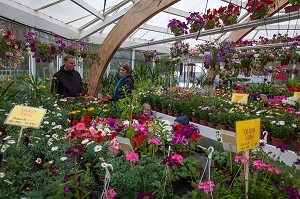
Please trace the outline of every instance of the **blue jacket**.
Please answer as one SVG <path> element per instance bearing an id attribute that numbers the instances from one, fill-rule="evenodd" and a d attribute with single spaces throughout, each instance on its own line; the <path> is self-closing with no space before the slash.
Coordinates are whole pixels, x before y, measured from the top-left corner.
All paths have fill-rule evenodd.
<path id="1" fill-rule="evenodd" d="M 126 76 L 126 77 L 119 85 L 116 91 L 116 94 L 112 96 L 111 102 L 112 101 L 118 101 L 118 100 L 126 97 L 126 94 L 131 94 L 133 89 L 134 89 L 134 81 L 132 75 L 128 75 L 130 76 Z M 125 93 L 124 90 L 124 86 L 125 88 Z"/>

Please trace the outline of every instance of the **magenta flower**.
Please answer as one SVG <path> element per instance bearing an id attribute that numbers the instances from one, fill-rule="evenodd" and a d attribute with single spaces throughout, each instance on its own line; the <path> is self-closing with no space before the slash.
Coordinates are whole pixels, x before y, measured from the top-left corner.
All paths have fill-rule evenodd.
<path id="1" fill-rule="evenodd" d="M 178 163 L 182 163 L 183 159 L 183 157 L 182 156 L 178 154 L 174 154 L 171 158 L 173 161 L 177 161 Z"/>
<path id="2" fill-rule="evenodd" d="M 134 163 L 138 161 L 139 157 L 139 155 L 137 153 L 133 152 L 128 152 L 126 155 L 126 160 L 131 162 Z"/>
<path id="3" fill-rule="evenodd" d="M 104 194 L 103 198 L 106 199 L 114 199 L 116 195 L 116 193 L 114 189 L 112 188 L 111 188 L 107 190 Z"/>
<path id="4" fill-rule="evenodd" d="M 213 192 L 215 185 L 212 181 L 205 181 L 200 183 L 199 183 L 198 187 L 199 189 L 203 189 L 204 193 L 207 194 L 211 192 Z"/>
<path id="5" fill-rule="evenodd" d="M 149 144 L 159 145 L 160 141 L 160 139 L 158 138 L 152 138 L 148 141 L 148 145 Z"/>
<path id="6" fill-rule="evenodd" d="M 69 147 L 65 153 L 68 154 L 72 154 L 70 155 L 76 156 L 86 151 L 85 150 L 83 147 L 79 146 L 72 146 L 70 147 Z"/>

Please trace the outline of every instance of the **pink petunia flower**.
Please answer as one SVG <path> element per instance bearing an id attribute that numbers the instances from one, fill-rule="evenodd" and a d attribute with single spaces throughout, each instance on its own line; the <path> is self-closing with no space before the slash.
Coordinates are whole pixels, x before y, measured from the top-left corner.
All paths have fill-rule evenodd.
<path id="1" fill-rule="evenodd" d="M 128 152 L 126 155 L 126 160 L 131 162 L 134 163 L 138 161 L 139 159 L 139 155 L 137 153 L 133 152 Z"/>

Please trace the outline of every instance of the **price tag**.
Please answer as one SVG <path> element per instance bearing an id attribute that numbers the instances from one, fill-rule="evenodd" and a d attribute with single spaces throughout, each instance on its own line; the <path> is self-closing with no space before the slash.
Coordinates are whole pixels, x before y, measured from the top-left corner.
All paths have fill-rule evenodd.
<path id="1" fill-rule="evenodd" d="M 46 109 L 39 108 L 26 106 L 16 105 L 15 105 L 13 109 L 10 112 L 4 123 L 5 124 L 19 126 L 26 127 L 39 128 L 39 127 L 46 112 Z"/>
<path id="2" fill-rule="evenodd" d="M 236 139 L 237 145 L 236 143 L 237 148 L 237 152 L 240 152 L 248 150 L 256 147 L 259 145 L 260 125 L 260 118 L 256 119 L 240 121 L 237 121 L 236 124 Z"/>
<path id="3" fill-rule="evenodd" d="M 247 104 L 248 100 L 248 94 L 232 93 L 232 97 L 231 101 L 235 103 Z"/>
<path id="4" fill-rule="evenodd" d="M 296 98 L 300 98 L 300 92 L 294 92 L 294 97 Z"/>

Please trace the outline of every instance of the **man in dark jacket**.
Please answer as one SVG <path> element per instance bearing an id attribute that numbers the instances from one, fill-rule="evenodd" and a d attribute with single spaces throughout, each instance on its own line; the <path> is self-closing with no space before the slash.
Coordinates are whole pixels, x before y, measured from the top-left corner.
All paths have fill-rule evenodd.
<path id="1" fill-rule="evenodd" d="M 79 72 L 78 72 L 74 69 L 76 65 L 75 63 L 76 61 L 74 56 L 70 55 L 66 55 L 64 58 L 64 65 L 60 67 L 60 70 L 54 74 L 51 87 L 51 91 L 52 93 L 61 95 L 63 97 L 75 97 L 79 96 L 82 91 L 82 80 Z"/>
<path id="2" fill-rule="evenodd" d="M 121 76 L 115 87 L 113 95 L 107 95 L 110 101 L 116 101 L 120 99 L 125 98 L 127 94 L 131 94 L 133 89 L 134 89 L 134 81 L 132 75 L 132 70 L 129 64 L 122 64 L 120 67 L 120 76 Z"/>

